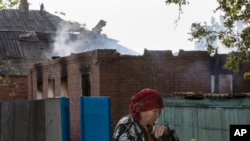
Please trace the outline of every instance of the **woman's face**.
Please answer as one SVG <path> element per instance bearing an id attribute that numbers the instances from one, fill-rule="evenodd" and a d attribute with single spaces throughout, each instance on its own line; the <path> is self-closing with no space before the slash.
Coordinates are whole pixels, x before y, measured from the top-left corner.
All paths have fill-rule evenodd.
<path id="1" fill-rule="evenodd" d="M 146 124 L 150 124 L 154 123 L 159 116 L 160 116 L 161 112 L 161 108 L 157 108 L 159 109 L 154 109 L 146 111 L 140 113 L 141 118 L 141 122 L 145 124 L 146 126 Z"/>

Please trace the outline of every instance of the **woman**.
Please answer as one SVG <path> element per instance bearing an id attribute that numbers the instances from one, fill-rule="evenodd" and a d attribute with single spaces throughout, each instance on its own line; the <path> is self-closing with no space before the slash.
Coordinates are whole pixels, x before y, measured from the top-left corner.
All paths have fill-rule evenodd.
<path id="1" fill-rule="evenodd" d="M 117 125 L 116 126 L 114 133 L 114 140 L 117 141 L 178 141 L 178 138 L 173 130 L 169 130 L 171 129 L 169 127 L 162 124 L 157 124 L 155 123 L 156 119 L 160 116 L 161 112 L 161 110 L 163 107 L 163 102 L 162 98 L 159 93 L 155 90 L 147 88 L 140 91 L 131 97 L 131 102 L 129 106 L 130 112 L 130 114 L 121 118 Z"/>

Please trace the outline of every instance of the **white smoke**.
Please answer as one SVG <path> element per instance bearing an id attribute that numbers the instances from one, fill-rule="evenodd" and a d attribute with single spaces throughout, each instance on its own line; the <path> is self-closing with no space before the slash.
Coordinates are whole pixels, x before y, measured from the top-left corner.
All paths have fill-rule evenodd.
<path id="1" fill-rule="evenodd" d="M 63 57 L 64 56 L 68 56 L 73 53 L 77 53 L 76 48 L 80 46 L 82 44 L 81 41 L 76 38 L 76 39 L 73 38 L 78 36 L 76 35 L 79 35 L 79 32 L 73 31 L 75 30 L 73 26 L 68 24 L 61 23 L 58 27 L 55 39 L 54 39 L 55 41 L 53 45 L 53 50 L 52 54 L 55 56 L 59 56 Z"/>
<path id="2" fill-rule="evenodd" d="M 71 55 L 72 54 L 85 52 L 98 49 L 114 49 L 121 54 L 138 55 L 136 52 L 128 48 L 118 44 L 117 40 L 111 39 L 106 37 L 106 35 L 98 33 L 94 33 L 93 31 L 86 30 L 83 28 L 77 27 L 71 24 L 67 23 L 61 23 L 58 27 L 56 35 L 53 46 L 52 56 L 58 56 L 62 57 Z"/>

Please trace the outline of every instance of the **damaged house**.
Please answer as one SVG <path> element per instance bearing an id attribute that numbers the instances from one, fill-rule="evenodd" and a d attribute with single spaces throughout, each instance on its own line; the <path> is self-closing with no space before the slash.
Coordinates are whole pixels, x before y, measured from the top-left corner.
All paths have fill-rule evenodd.
<path id="1" fill-rule="evenodd" d="M 101 34 L 102 29 L 107 23 L 102 20 L 90 31 L 65 21 L 60 18 L 45 11 L 42 5 L 40 10 L 29 10 L 27 0 L 21 0 L 19 9 L 10 9 L 0 10 L 0 58 L 9 58 L 21 72 L 21 76 L 12 77 L 22 84 L 22 87 L 15 98 L 19 99 L 39 99 L 68 97 L 70 102 L 70 115 L 72 139 L 79 140 L 80 133 L 80 103 L 79 98 L 82 96 L 110 96 L 111 107 L 112 129 L 119 118 L 128 112 L 128 108 L 129 100 L 132 94 L 146 87 L 157 89 L 160 92 L 166 97 L 175 96 L 180 96 L 184 93 L 225 94 L 240 93 L 245 93 L 250 92 L 250 81 L 242 79 L 242 74 L 246 71 L 250 69 L 250 63 L 241 64 L 239 74 L 234 74 L 230 71 L 223 69 L 226 55 L 218 55 L 212 56 L 208 55 L 206 51 L 180 51 L 178 56 L 174 56 L 171 51 L 153 51 L 145 50 L 143 55 L 139 55 L 135 52 L 118 44 L 116 40 L 108 38 L 106 35 Z M 0 94 L 0 99 L 10 99 L 7 94 L 4 96 Z"/>
<path id="2" fill-rule="evenodd" d="M 0 57 L 4 60 L 10 60 L 15 68 L 19 70 L 21 75 L 17 76 L 12 76 L 9 78 L 18 83 L 18 88 L 14 97 L 9 95 L 9 89 L 1 91 L 0 99 L 28 99 L 28 86 L 27 75 L 32 64 L 60 56 L 65 56 L 76 53 L 88 51 L 100 48 L 101 49 L 110 48 L 117 49 L 122 54 L 137 54 L 136 52 L 118 44 L 118 41 L 101 34 L 102 29 L 106 24 L 106 22 L 102 20 L 90 31 L 83 28 L 78 25 L 66 21 L 57 16 L 51 14 L 44 10 L 43 3 L 41 6 L 40 10 L 30 10 L 29 5 L 27 0 L 21 0 L 20 2 L 19 9 L 6 9 L 0 10 Z"/>
<path id="3" fill-rule="evenodd" d="M 112 128 L 114 128 L 120 117 L 128 113 L 128 107 L 131 95 L 146 87 L 156 89 L 166 97 L 178 97 L 193 98 L 189 95 L 197 94 L 200 98 L 201 94 L 210 97 L 214 97 L 223 95 L 227 97 L 234 93 L 235 94 L 250 92 L 250 80 L 244 80 L 242 76 L 244 72 L 250 69 L 250 63 L 242 64 L 240 67 L 241 71 L 237 74 L 223 68 L 226 58 L 225 54 L 218 54 L 211 56 L 205 51 L 180 51 L 178 56 L 174 56 L 171 51 L 155 51 L 145 50 L 143 55 L 132 56 L 130 55 L 122 55 L 115 50 L 109 49 L 99 49 L 91 51 L 70 55 L 65 57 L 57 58 L 39 63 L 34 64 L 30 70 L 29 77 L 29 99 L 42 99 L 51 98 L 68 97 L 70 104 L 70 119 L 71 123 L 70 128 L 73 133 L 72 138 L 79 141 L 80 129 L 80 102 L 79 100 L 81 96 L 109 96 L 111 104 L 111 114 Z"/>

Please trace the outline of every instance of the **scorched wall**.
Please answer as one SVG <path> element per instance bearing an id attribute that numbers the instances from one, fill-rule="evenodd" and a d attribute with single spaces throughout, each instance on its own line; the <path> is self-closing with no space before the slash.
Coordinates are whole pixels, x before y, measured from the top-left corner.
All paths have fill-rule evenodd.
<path id="1" fill-rule="evenodd" d="M 130 97 L 135 93 L 144 88 L 152 88 L 157 90 L 165 96 L 174 92 L 182 92 L 211 93 L 211 85 L 216 84 L 218 82 L 211 83 L 211 76 L 216 74 L 220 75 L 220 72 L 215 69 L 219 67 L 214 67 L 216 61 L 204 51 L 180 51 L 178 56 L 173 56 L 171 51 L 150 51 L 146 50 L 142 56 L 131 56 L 121 55 L 114 50 L 109 50 L 96 50 L 79 54 L 73 54 L 67 57 L 59 58 L 36 64 L 32 68 L 29 75 L 29 85 L 30 83 L 29 96 L 30 99 L 36 99 L 65 96 L 70 98 L 71 141 L 77 141 L 80 137 L 80 111 L 79 106 L 80 96 L 110 96 L 111 108 L 112 127 L 114 128 L 120 117 L 128 113 L 128 108 Z M 238 83 L 245 87 L 238 86 L 241 90 L 250 91 L 249 86 L 247 87 L 245 83 L 249 83 L 249 81 L 242 81 L 239 78 Z"/>

